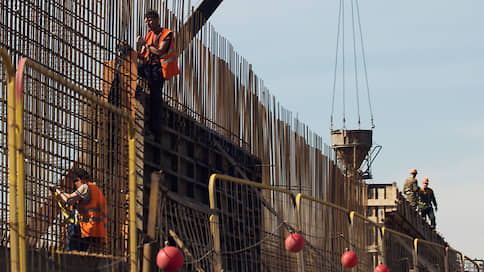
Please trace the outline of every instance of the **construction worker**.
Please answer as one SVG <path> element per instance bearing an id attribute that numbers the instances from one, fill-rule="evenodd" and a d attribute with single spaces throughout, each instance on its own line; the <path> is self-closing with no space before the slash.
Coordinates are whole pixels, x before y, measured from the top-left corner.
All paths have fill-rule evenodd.
<path id="1" fill-rule="evenodd" d="M 91 181 L 91 177 L 86 170 L 79 168 L 74 168 L 70 173 L 77 189 L 72 193 L 67 193 L 57 188 L 50 187 L 64 202 L 70 205 L 73 205 L 77 203 L 79 211 L 78 218 L 81 236 L 78 248 L 79 251 L 87 251 L 90 246 L 100 246 L 106 243 L 106 226 L 107 222 L 106 213 L 106 204 L 105 197 L 97 186 Z"/>
<path id="2" fill-rule="evenodd" d="M 146 79 L 150 90 L 149 107 L 151 112 L 147 121 L 149 129 L 145 134 L 154 134 L 155 138 L 159 138 L 159 122 L 161 113 L 160 108 L 162 101 L 162 90 L 164 81 L 171 78 L 179 73 L 176 50 L 174 42 L 173 31 L 161 27 L 159 15 L 156 11 L 151 10 L 146 12 L 144 17 L 145 23 L 149 31 L 144 39 L 140 36 L 137 37 L 138 62 L 138 75 Z"/>
<path id="3" fill-rule="evenodd" d="M 424 220 L 426 220 L 427 215 L 428 216 L 431 222 L 431 227 L 434 229 L 436 226 L 435 216 L 433 211 L 433 207 L 434 207 L 436 212 L 438 210 L 434 192 L 433 191 L 428 185 L 429 181 L 428 178 L 424 178 L 422 182 L 423 183 L 423 187 L 419 189 L 419 203 L 418 201 L 419 209 L 420 213 Z"/>
<path id="4" fill-rule="evenodd" d="M 417 174 L 417 170 L 413 168 L 410 172 L 410 177 L 408 177 L 405 181 L 403 190 L 408 202 L 409 202 L 411 206 L 417 209 L 418 195 L 419 188 L 418 186 L 418 182 L 416 178 Z"/>
<path id="5" fill-rule="evenodd" d="M 67 236 L 66 251 L 81 251 L 81 232 L 79 222 L 79 214 L 77 204 L 71 205 L 66 204 L 60 195 L 53 186 L 50 186 L 51 191 L 55 194 L 55 200 L 61 211 L 63 215 L 64 219 L 65 226 L 67 229 Z"/>

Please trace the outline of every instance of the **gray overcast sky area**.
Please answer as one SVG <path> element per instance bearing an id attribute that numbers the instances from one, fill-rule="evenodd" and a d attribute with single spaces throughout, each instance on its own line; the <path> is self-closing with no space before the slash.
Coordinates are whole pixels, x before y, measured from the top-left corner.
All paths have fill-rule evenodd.
<path id="1" fill-rule="evenodd" d="M 359 3 L 371 98 L 375 122 L 374 143 L 382 145 L 383 149 L 373 165 L 373 183 L 388 183 L 396 181 L 401 189 L 410 168 L 419 169 L 418 181 L 427 176 L 436 194 L 439 209 L 437 213 L 437 229 L 452 246 L 472 258 L 484 258 L 484 223 L 482 195 L 484 191 L 484 172 L 480 170 L 484 162 L 484 38 L 483 0 L 459 0 L 395 1 L 367 0 Z M 251 63 L 256 73 L 283 105 L 295 113 L 330 145 L 329 127 L 336 46 L 339 1 L 303 0 L 296 1 L 278 0 L 224 0 L 209 22 L 233 44 L 237 52 Z M 364 100 L 366 93 L 362 92 L 360 105 L 362 109 L 362 128 L 369 128 L 368 103 Z M 354 103 L 347 105 L 347 128 L 356 128 Z M 350 12 L 347 8 L 346 32 L 351 32 Z M 334 117 L 339 121 L 341 117 L 336 104 Z M 347 50 L 351 50 L 352 40 L 347 39 Z"/>

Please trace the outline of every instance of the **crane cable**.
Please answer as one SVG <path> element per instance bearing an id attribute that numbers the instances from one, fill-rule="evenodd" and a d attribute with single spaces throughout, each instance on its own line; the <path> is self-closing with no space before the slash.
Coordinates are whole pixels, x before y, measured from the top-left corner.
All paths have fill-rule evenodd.
<path id="1" fill-rule="evenodd" d="M 369 84 L 367 71 L 367 67 L 365 53 L 365 46 L 364 46 L 362 30 L 360 16 L 358 0 L 356 0 L 356 6 L 358 21 L 359 30 L 360 34 L 360 39 L 362 55 L 362 59 L 364 67 L 365 80 L 366 84 L 367 96 L 369 107 L 371 122 L 371 129 L 375 128 L 374 119 L 371 102 Z"/>
<path id="2" fill-rule="evenodd" d="M 358 0 L 351 0 L 352 25 L 353 51 L 355 78 L 355 88 L 358 119 L 358 129 L 360 129 L 361 121 L 360 113 L 358 77 L 357 54 L 357 32 L 359 32 L 359 37 L 361 46 L 361 50 L 365 81 L 371 122 L 371 129 L 375 127 L 370 95 L 369 85 L 365 52 L 360 16 Z M 342 107 L 343 105 L 342 114 L 342 128 L 345 129 L 346 118 L 345 113 L 346 109 L 345 100 L 346 91 L 345 80 L 345 45 L 344 32 L 345 28 L 344 23 L 345 18 L 344 13 L 344 0 L 340 0 L 338 19 L 338 24 L 334 72 L 332 100 L 330 123 L 330 129 L 333 130 L 333 125 L 334 105 L 336 93 L 336 86 L 338 69 L 339 53 L 341 46 L 341 52 L 342 86 Z M 354 13 L 356 8 L 356 14 Z M 341 45 L 339 44 L 341 39 Z"/>
<path id="3" fill-rule="evenodd" d="M 335 58 L 334 74 L 333 83 L 332 104 L 331 111 L 330 124 L 330 128 L 332 131 L 333 125 L 334 103 L 335 102 L 336 82 L 337 77 L 338 57 L 339 45 L 341 30 L 342 30 L 341 25 L 342 22 L 341 17 L 345 17 L 342 14 L 344 8 L 342 0 L 340 0 L 340 4 L 338 16 L 338 21 L 337 36 Z M 344 98 L 343 100 L 343 129 L 344 127 Z M 344 35 L 344 28 L 343 30 L 343 37 Z M 344 90 L 343 88 L 343 92 L 344 94 Z M 344 66 L 344 61 L 343 64 Z"/>

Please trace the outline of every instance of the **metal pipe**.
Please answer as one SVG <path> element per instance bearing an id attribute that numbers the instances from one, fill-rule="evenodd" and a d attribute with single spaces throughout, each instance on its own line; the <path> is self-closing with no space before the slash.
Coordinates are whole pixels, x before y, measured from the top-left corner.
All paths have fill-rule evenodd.
<path id="1" fill-rule="evenodd" d="M 7 96 L 8 110 L 7 114 L 8 130 L 8 158 L 9 162 L 8 166 L 9 170 L 9 205 L 10 227 L 10 259 L 11 271 L 19 271 L 19 238 L 17 210 L 17 165 L 16 138 L 17 125 L 16 121 L 15 100 L 15 71 L 12 65 L 10 57 L 5 49 L 0 48 L 0 54 L 2 58 L 2 63 L 7 73 L 7 88 L 8 92 Z"/>
<path id="2" fill-rule="evenodd" d="M 24 113 L 23 92 L 23 70 L 20 70 L 20 75 L 16 75 L 16 91 L 15 100 L 16 124 L 17 128 L 16 133 L 17 179 L 17 192 L 19 229 L 19 254 L 20 272 L 25 272 L 27 264 L 26 249 L 26 238 L 25 227 L 26 223 L 25 221 L 26 217 L 25 212 L 25 186 L 24 163 L 24 152 L 23 147 L 24 139 L 23 134 L 24 122 L 23 111 Z M 19 69 L 23 69 L 22 63 L 19 63 Z"/>
<path id="3" fill-rule="evenodd" d="M 129 246 L 130 250 L 130 271 L 134 272 L 138 271 L 137 266 L 137 257 L 136 218 L 136 192 L 137 188 L 136 183 L 135 152 L 135 128 L 133 120 L 130 115 L 128 119 L 129 133 L 129 236 L 130 242 Z"/>

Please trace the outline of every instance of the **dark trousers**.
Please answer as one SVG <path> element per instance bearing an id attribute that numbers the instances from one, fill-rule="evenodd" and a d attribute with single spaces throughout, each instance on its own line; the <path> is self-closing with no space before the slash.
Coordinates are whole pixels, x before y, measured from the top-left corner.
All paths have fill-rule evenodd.
<path id="1" fill-rule="evenodd" d="M 88 250 L 81 250 L 81 234 L 80 225 L 78 224 L 71 223 L 68 225 L 67 238 L 67 243 L 66 247 L 67 251 L 71 251 L 73 250 L 80 251 L 84 251 Z"/>
<path id="2" fill-rule="evenodd" d="M 436 225 L 435 217 L 432 206 L 423 206 L 425 207 L 421 207 L 421 215 L 424 220 L 426 220 L 427 215 L 428 216 L 431 222 L 431 225 L 434 229 Z"/>
<path id="3" fill-rule="evenodd" d="M 91 245 L 99 244 L 101 240 L 101 238 L 95 237 L 87 237 L 81 238 L 81 235 L 80 228 L 79 224 L 69 224 L 68 229 L 67 247 L 67 251 L 74 251 L 72 250 L 83 252 L 87 252 L 87 251 Z"/>
<path id="4" fill-rule="evenodd" d="M 162 67 L 160 65 L 144 64 L 138 64 L 138 75 L 147 80 L 150 91 L 149 102 L 148 101 L 150 112 L 147 119 L 148 127 L 155 136 L 159 138 L 160 130 L 161 109 L 162 99 L 162 91 L 164 80 L 162 71 Z"/>

